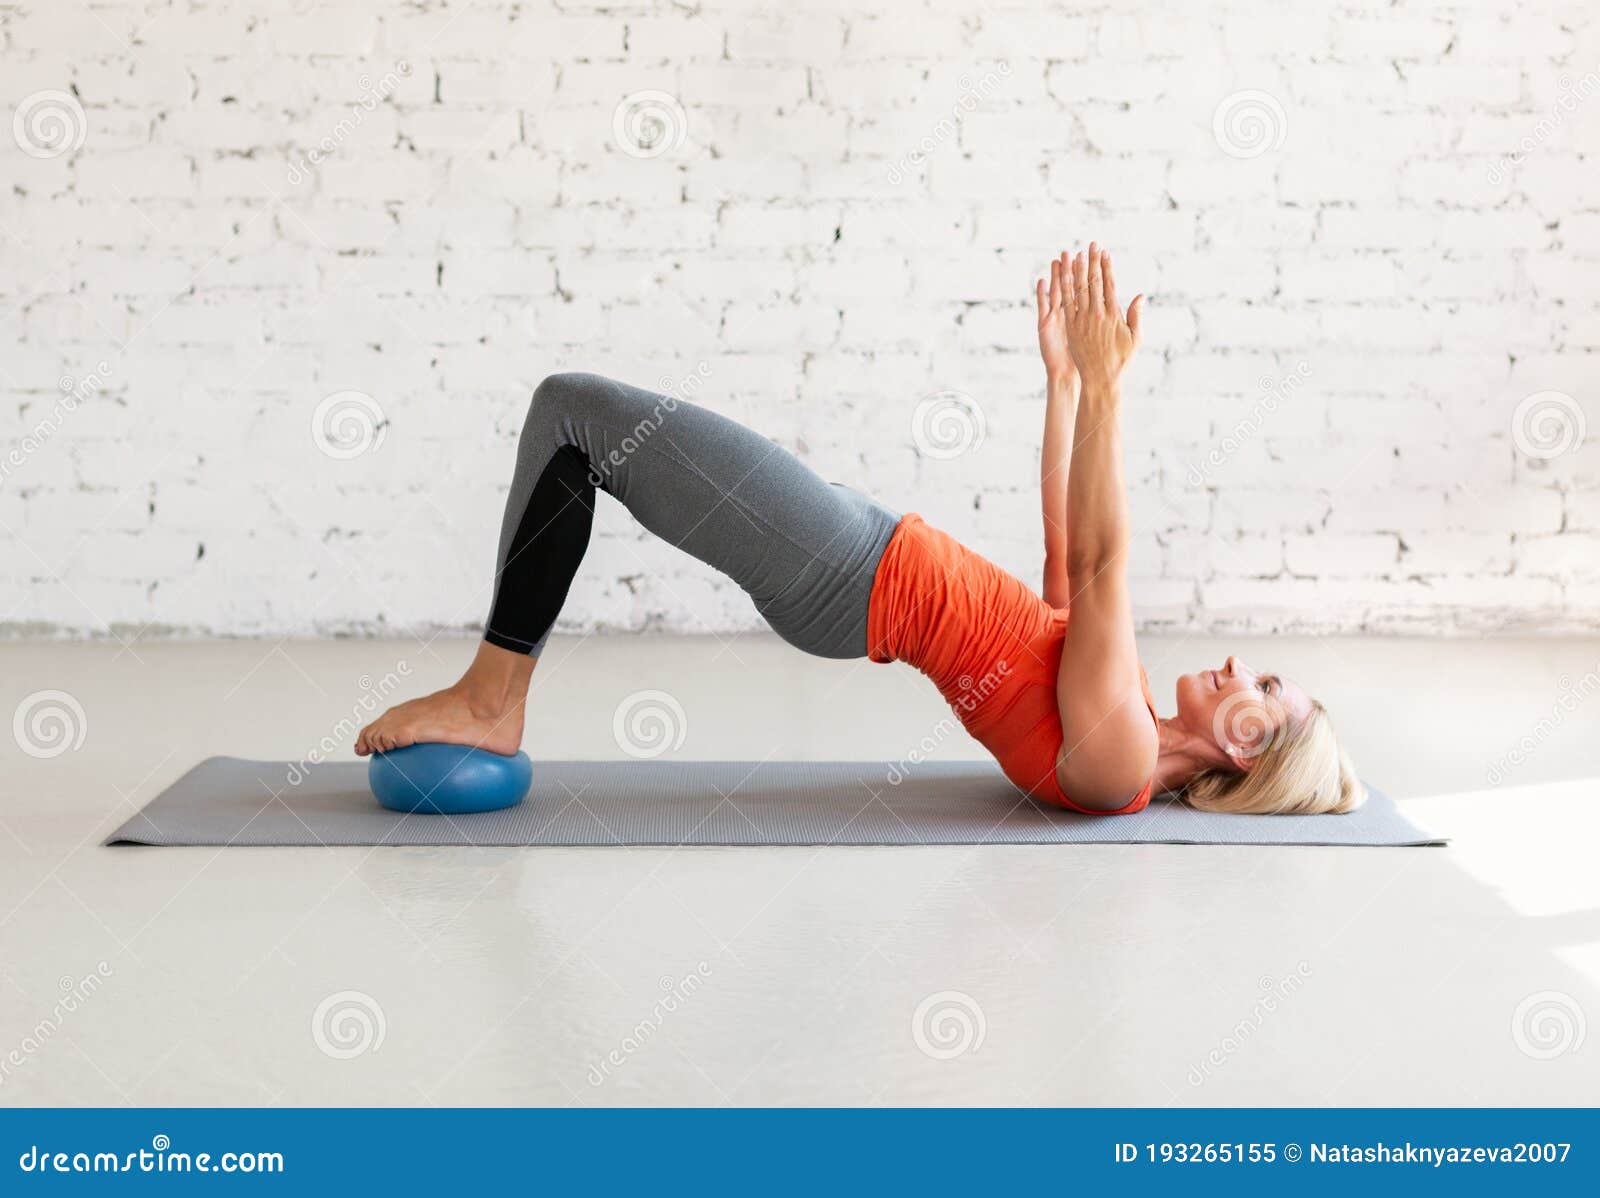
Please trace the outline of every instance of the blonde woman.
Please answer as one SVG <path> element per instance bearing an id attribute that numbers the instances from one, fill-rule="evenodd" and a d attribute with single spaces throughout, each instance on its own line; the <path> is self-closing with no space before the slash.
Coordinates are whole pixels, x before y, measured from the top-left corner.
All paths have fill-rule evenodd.
<path id="1" fill-rule="evenodd" d="M 1036 286 L 1039 346 L 1047 375 L 1041 479 L 1045 537 L 1044 596 L 913 514 L 902 516 L 852 488 L 826 482 L 773 442 L 707 409 L 593 375 L 553 375 L 536 390 L 519 445 L 484 639 L 467 674 L 450 688 L 391 709 L 361 732 L 356 750 L 363 755 L 427 741 L 467 744 L 509 755 L 520 745 L 530 677 L 586 550 L 597 487 L 619 499 L 647 528 L 733 578 L 780 637 L 813 655 L 907 662 L 927 675 L 1016 786 L 1037 800 L 1095 815 L 1142 811 L 1153 794 L 1173 793 L 1206 810 L 1258 813 L 1335 813 L 1359 806 L 1365 794 L 1323 708 L 1294 683 L 1228 658 L 1222 667 L 1180 677 L 1174 716 L 1159 718 L 1137 653 L 1126 565 L 1129 525 L 1121 452 L 1121 378 L 1140 341 L 1142 295 L 1121 311 L 1110 253 L 1093 243 L 1075 256 L 1063 252 Z"/>

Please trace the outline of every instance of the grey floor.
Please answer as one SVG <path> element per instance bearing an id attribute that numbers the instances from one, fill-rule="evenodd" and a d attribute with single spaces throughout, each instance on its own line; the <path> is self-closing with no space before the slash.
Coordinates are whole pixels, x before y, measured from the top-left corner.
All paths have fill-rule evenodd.
<path id="1" fill-rule="evenodd" d="M 1600 640 L 1184 639 L 1142 643 L 1162 713 L 1179 669 L 1215 666 L 1227 651 L 1300 678 L 1331 707 L 1366 774 L 1455 844 L 1444 850 L 1112 846 L 895 849 L 104 849 L 98 840 L 184 769 L 210 753 L 300 760 L 328 736 L 335 758 L 350 755 L 338 722 L 404 661 L 406 694 L 452 678 L 472 650 L 467 641 L 0 644 L 0 716 L 41 691 L 55 691 L 81 746 L 39 758 L 0 738 L 0 1104 L 413 1103 L 1574 1104 L 1600 1100 L 1600 1046 L 1586 1025 L 1600 1013 Z M 767 637 L 559 639 L 538 673 L 528 747 L 537 756 L 620 757 L 613 717 L 631 693 L 665 691 L 683 711 L 681 758 L 978 756 L 972 742 L 935 733 L 945 712 L 933 690 L 902 668 L 808 660 Z"/>

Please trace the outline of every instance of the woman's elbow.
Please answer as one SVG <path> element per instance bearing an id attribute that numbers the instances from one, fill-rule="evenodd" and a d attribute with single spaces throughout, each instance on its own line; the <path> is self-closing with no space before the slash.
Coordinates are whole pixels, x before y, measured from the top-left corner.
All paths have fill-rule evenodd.
<path id="1" fill-rule="evenodd" d="M 1125 559 L 1120 552 L 1084 552 L 1071 555 L 1067 563 L 1067 573 L 1074 591 L 1081 591 L 1096 580 L 1105 576 L 1121 565 Z"/>
<path id="2" fill-rule="evenodd" d="M 1071 594 L 1070 577 L 1064 558 L 1047 556 L 1044 565 L 1041 595 L 1046 604 L 1054 608 L 1065 608 L 1069 606 Z"/>

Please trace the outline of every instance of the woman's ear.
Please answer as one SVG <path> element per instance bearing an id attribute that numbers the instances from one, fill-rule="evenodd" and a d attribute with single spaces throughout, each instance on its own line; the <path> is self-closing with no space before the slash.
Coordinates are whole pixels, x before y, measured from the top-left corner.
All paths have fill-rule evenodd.
<path id="1" fill-rule="evenodd" d="M 1237 771 L 1248 774 L 1259 754 L 1251 753 L 1231 743 L 1224 742 L 1220 746 L 1223 753 Z"/>

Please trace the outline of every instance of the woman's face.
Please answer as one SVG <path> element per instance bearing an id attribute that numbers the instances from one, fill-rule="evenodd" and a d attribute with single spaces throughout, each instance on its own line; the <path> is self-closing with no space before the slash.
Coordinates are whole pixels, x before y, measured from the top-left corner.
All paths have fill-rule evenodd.
<path id="1" fill-rule="evenodd" d="M 1220 754 L 1242 769 L 1248 769 L 1251 761 L 1267 748 L 1280 728 L 1296 725 L 1311 713 L 1311 699 L 1295 682 L 1272 674 L 1260 674 L 1231 655 L 1220 669 L 1182 675 L 1177 682 L 1176 693 L 1179 723 L 1193 734 L 1213 744 Z"/>

